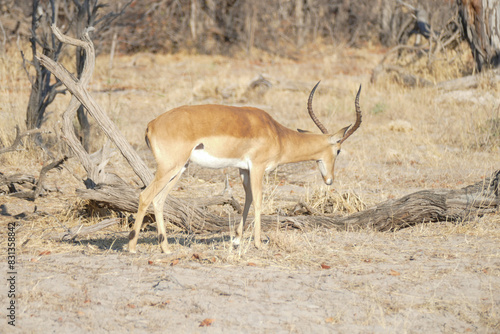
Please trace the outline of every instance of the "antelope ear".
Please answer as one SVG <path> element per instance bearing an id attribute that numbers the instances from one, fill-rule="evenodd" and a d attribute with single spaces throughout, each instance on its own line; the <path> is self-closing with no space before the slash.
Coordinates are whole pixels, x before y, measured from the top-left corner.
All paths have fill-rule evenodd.
<path id="1" fill-rule="evenodd" d="M 299 129 L 297 127 L 297 131 L 300 133 L 308 133 L 311 131 Z"/>
<path id="2" fill-rule="evenodd" d="M 335 144 L 339 142 L 344 136 L 345 134 L 351 126 L 351 125 L 348 126 L 343 128 L 336 133 L 334 135 L 330 136 L 330 142 L 331 144 Z"/>

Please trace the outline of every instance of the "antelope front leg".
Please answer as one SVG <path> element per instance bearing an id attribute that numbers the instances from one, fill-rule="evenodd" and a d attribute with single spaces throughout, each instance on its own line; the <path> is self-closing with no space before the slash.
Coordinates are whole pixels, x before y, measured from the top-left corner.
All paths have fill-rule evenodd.
<path id="1" fill-rule="evenodd" d="M 256 169 L 252 169 L 250 176 L 251 186 L 253 198 L 255 212 L 254 235 L 254 243 L 256 248 L 261 248 L 261 222 L 262 200 L 262 185 L 264 173 L 264 170 Z"/>
<path id="2" fill-rule="evenodd" d="M 167 196 L 169 192 L 167 188 L 168 186 L 158 194 L 153 201 L 153 205 L 155 214 L 155 218 L 157 225 L 158 236 L 158 240 L 162 253 L 171 253 L 168 249 L 168 245 L 163 215 L 163 207 Z"/>

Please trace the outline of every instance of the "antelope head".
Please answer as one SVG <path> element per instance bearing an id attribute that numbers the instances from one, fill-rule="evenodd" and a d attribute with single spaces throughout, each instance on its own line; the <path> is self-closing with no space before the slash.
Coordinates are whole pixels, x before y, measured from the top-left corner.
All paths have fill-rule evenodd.
<path id="1" fill-rule="evenodd" d="M 334 134 L 330 134 L 324 125 L 319 121 L 314 112 L 312 106 L 312 102 L 315 91 L 320 82 L 318 82 L 312 90 L 309 97 L 307 106 L 310 117 L 316 125 L 327 138 L 330 148 L 323 151 L 322 157 L 317 160 L 318 167 L 326 185 L 332 185 L 334 178 L 334 166 L 336 158 L 341 151 L 341 144 L 357 130 L 361 123 L 362 115 L 359 104 L 359 98 L 361 90 L 361 84 L 360 86 L 355 99 L 356 120 L 353 126 L 350 125 L 341 129 Z"/>

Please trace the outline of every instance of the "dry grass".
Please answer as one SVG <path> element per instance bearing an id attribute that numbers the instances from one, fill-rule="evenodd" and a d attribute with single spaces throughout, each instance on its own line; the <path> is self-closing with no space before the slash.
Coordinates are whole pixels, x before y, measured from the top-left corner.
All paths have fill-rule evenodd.
<path id="1" fill-rule="evenodd" d="M 473 91 L 473 97 L 462 101 L 455 95 L 432 88 L 406 89 L 388 80 L 375 85 L 369 85 L 370 70 L 381 60 L 378 50 L 335 49 L 318 52 L 311 58 L 293 61 L 266 55 L 232 59 L 222 57 L 138 54 L 115 57 L 113 67 L 109 69 L 107 55 L 100 56 L 91 86 L 91 92 L 145 160 L 154 168 L 154 162 L 142 139 L 147 122 L 170 108 L 184 104 L 217 103 L 259 105 L 287 127 L 315 130 L 305 110 L 309 90 L 319 78 L 323 81 L 315 97 L 314 108 L 327 127 L 333 131 L 351 123 L 354 118 L 354 97 L 359 83 L 363 84 L 361 99 L 363 123 L 359 131 L 346 142 L 337 163 L 333 188 L 325 187 L 313 162 L 280 167 L 265 178 L 265 213 L 286 212 L 302 201 L 315 212 L 349 214 L 384 200 L 423 189 L 438 188 L 459 188 L 488 176 L 500 166 L 499 100 L 500 87 L 481 87 Z M 168 266 L 176 259 L 185 264 L 198 262 L 205 266 L 243 266 L 272 267 L 284 270 L 320 270 L 334 267 L 342 289 L 356 292 L 368 306 L 359 320 L 344 312 L 333 312 L 325 321 L 331 324 L 354 323 L 358 325 L 376 324 L 381 327 L 397 313 L 407 314 L 406 323 L 397 328 L 410 329 L 419 320 L 411 317 L 412 312 L 443 314 L 449 312 L 468 324 L 478 323 L 482 329 L 498 330 L 498 313 L 500 217 L 492 214 L 461 224 L 443 223 L 417 226 L 393 233 L 316 230 L 312 231 L 276 230 L 266 232 L 270 242 L 261 250 L 255 250 L 247 239 L 239 249 L 233 249 L 228 235 L 189 235 L 172 229 L 168 239 L 176 258 L 166 258 L 160 254 L 154 229 L 141 234 L 138 246 L 143 255 L 159 266 Z M 104 217 L 89 215 L 85 204 L 76 197 L 74 189 L 83 186 L 73 175 L 85 175 L 76 160 L 72 159 L 62 171 L 50 171 L 47 183 L 58 190 L 32 202 L 1 196 L 3 208 L 2 222 L 13 220 L 14 214 L 28 213 L 28 218 L 18 219 L 17 241 L 19 253 L 36 262 L 46 250 L 52 254 L 79 253 L 98 255 L 121 253 L 127 241 L 129 224 L 122 224 L 90 236 L 81 236 L 74 242 L 62 242 L 52 237 L 80 224 L 93 225 Z M 0 140 L 4 146 L 13 139 L 15 124 L 23 125 L 29 87 L 19 56 L 13 49 L 0 56 Z M 362 280 L 373 273 L 397 277 L 405 282 L 402 286 L 419 286 L 423 281 L 446 282 L 449 277 L 485 275 L 493 292 L 490 298 L 480 291 L 483 300 L 472 300 L 467 296 L 448 299 L 440 295 L 439 289 L 411 300 L 401 289 L 384 285 L 377 279 Z M 243 200 L 243 191 L 236 170 L 213 171 L 191 166 L 172 195 L 180 197 L 200 197 L 222 192 L 227 175 L 238 199 Z M 37 174 L 47 157 L 38 148 L 0 155 L 1 173 Z M 263 73 L 275 86 L 261 97 L 246 94 L 249 81 Z M 69 97 L 62 96 L 51 106 L 46 125 L 50 129 L 56 129 Z M 117 154 L 110 164 L 110 170 L 132 180 L 136 178 Z M 440 79 L 461 74 L 457 67 L 449 68 L 440 63 L 440 67 L 426 73 Z M 93 148 L 98 148 L 105 139 L 95 130 Z M 6 239 L 2 238 L 0 248 L 6 249 Z"/>
<path id="2" fill-rule="evenodd" d="M 315 130 L 304 110 L 309 87 L 318 79 L 323 79 L 313 106 L 328 128 L 333 131 L 352 122 L 354 94 L 359 83 L 364 85 L 360 103 L 364 112 L 362 128 L 344 145 L 336 170 L 336 181 L 333 189 L 322 185 L 314 162 L 280 167 L 265 178 L 265 212 L 270 213 L 289 210 L 300 200 L 315 212 L 324 213 L 341 212 L 346 214 L 358 211 L 375 203 L 420 189 L 435 188 L 456 188 L 478 180 L 498 168 L 500 136 L 498 128 L 500 108 L 498 100 L 487 98 L 498 93 L 498 87 L 484 87 L 474 91 L 475 96 L 486 96 L 483 100 L 472 99 L 467 103 L 457 103 L 450 94 L 432 88 L 406 89 L 387 81 L 375 86 L 366 83 L 371 70 L 381 57 L 376 50 L 325 49 L 311 58 L 295 61 L 268 56 L 230 59 L 218 56 L 166 55 L 139 54 L 116 57 L 111 69 L 106 56 L 100 56 L 90 90 L 134 146 L 154 169 L 154 162 L 143 141 L 143 132 L 148 121 L 166 110 L 182 104 L 212 103 L 261 105 L 285 126 Z M 2 73 L 0 115 L 1 120 L 0 139 L 4 145 L 12 141 L 14 125 L 23 123 L 29 86 L 17 52 L 11 48 L 0 60 L 0 69 Z M 180 197 L 203 196 L 223 190 L 223 180 L 228 175 L 237 197 L 242 200 L 243 193 L 235 170 L 213 171 L 205 170 L 192 166 L 173 194 Z M 79 181 L 69 173 L 84 176 L 77 161 L 69 161 L 67 170 L 52 173 L 55 184 L 65 193 L 57 195 L 69 203 L 75 218 L 64 216 L 69 214 L 52 210 L 53 217 L 64 217 L 65 226 L 70 227 L 83 219 L 90 225 L 98 218 L 78 216 L 83 206 L 72 194 Z M 4 171 L 37 175 L 40 165 L 48 159 L 40 150 L 32 149 L 0 156 Z M 276 87 L 261 96 L 247 95 L 248 83 L 259 74 L 264 74 Z M 50 109 L 46 126 L 57 131 L 58 123 L 69 97 L 61 95 Z M 117 154 L 109 168 L 125 177 L 134 177 Z M 440 66 L 442 73 L 436 78 L 451 78 L 458 65 Z M 99 148 L 104 139 L 97 129 L 93 149 Z M 44 225 L 52 218 L 46 217 L 39 224 Z M 50 202 L 50 196 L 39 200 Z M 292 91 L 288 87 L 300 87 Z M 458 64 L 464 66 L 465 59 Z"/>

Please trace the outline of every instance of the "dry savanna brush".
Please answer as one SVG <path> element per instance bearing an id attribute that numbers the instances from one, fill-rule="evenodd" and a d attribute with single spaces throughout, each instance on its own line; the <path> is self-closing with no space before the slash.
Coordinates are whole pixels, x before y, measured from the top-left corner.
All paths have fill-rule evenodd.
<path id="1" fill-rule="evenodd" d="M 6 317 L 0 320 L 0 332 L 13 329 L 20 333 L 85 331 L 134 332 L 294 332 L 460 333 L 465 332 L 493 333 L 500 331 L 500 221 L 498 206 L 480 213 L 472 211 L 458 220 L 446 217 L 384 229 L 371 227 L 345 228 L 332 224 L 307 224 L 308 220 L 344 218 L 422 190 L 438 192 L 455 191 L 480 182 L 488 183 L 500 166 L 500 86 L 484 75 L 474 87 L 445 89 L 437 85 L 406 86 L 390 72 L 379 74 L 374 84 L 369 79 L 387 50 L 367 44 L 360 48 L 323 46 L 289 58 L 257 52 L 238 54 L 232 57 L 183 54 L 169 55 L 147 53 L 99 55 L 88 90 L 154 173 L 155 161 L 143 138 L 148 122 L 168 110 L 182 105 L 215 104 L 259 107 L 285 126 L 319 132 L 307 113 L 307 100 L 312 87 L 321 80 L 313 100 L 315 113 L 329 131 L 335 132 L 355 122 L 354 98 L 361 83 L 360 102 L 364 120 L 358 130 L 344 142 L 335 166 L 335 179 L 330 187 L 324 184 L 315 161 L 280 166 L 263 177 L 263 246 L 255 249 L 252 239 L 252 209 L 239 247 L 234 247 L 231 241 L 239 214 L 230 200 L 210 204 L 209 198 L 233 198 L 242 206 L 245 195 L 237 169 L 205 169 L 191 163 L 170 194 L 185 203 L 186 228 L 170 222 L 166 214 L 167 242 L 172 254 L 161 254 L 153 215 L 146 217 L 134 255 L 127 252 L 128 236 L 132 227 L 139 193 L 130 204 L 135 209 L 121 210 L 81 197 L 86 173 L 61 134 L 62 117 L 72 94 L 58 95 L 46 114 L 41 133 L 23 137 L 16 150 L 0 154 L 0 249 L 5 253 L 9 247 L 9 226 L 14 226 L 16 261 L 16 327 L 10 326 Z M 23 133 L 30 86 L 17 49 L 13 46 L 0 55 L 0 150 L 14 143 L 17 125 Z M 472 74 L 473 62 L 469 51 L 437 60 L 432 64 L 414 62 L 412 71 L 433 84 Z M 118 150 L 106 138 L 91 117 L 90 151 L 112 151 L 105 170 L 118 176 L 137 192 L 143 185 Z M 223 227 L 203 229 L 203 217 L 190 215 L 189 206 L 201 208 L 204 213 L 221 217 Z M 0 298 L 3 316 L 10 300 L 4 288 Z M 45 172 L 37 188 L 43 168 L 67 155 L 58 166 Z M 107 227 L 92 231 L 91 226 L 108 223 Z M 70 56 L 62 63 L 73 71 Z M 100 163 L 101 154 L 92 155 Z"/>

